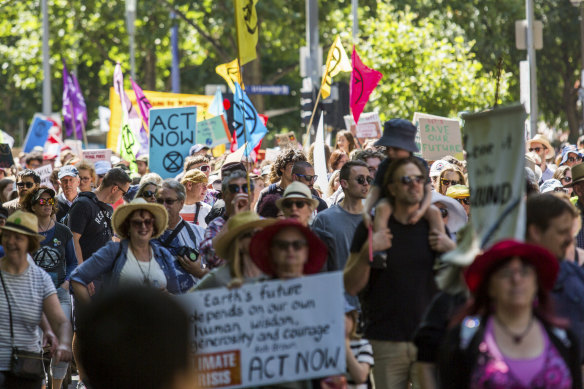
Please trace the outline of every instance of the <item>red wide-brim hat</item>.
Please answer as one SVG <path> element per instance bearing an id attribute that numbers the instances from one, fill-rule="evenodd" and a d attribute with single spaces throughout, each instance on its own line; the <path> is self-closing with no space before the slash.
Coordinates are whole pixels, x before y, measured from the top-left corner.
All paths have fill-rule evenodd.
<path id="1" fill-rule="evenodd" d="M 475 293 L 491 273 L 495 267 L 503 261 L 512 257 L 518 257 L 526 260 L 534 266 L 538 277 L 540 287 L 549 292 L 554 286 L 559 270 L 559 264 L 557 259 L 546 249 L 540 246 L 520 242 L 513 240 L 504 240 L 494 245 L 482 254 L 477 256 L 472 264 L 468 267 L 464 273 L 465 280 L 471 293 Z"/>
<path id="2" fill-rule="evenodd" d="M 309 252 L 307 261 L 304 266 L 303 274 L 306 275 L 317 273 L 321 270 L 326 260 L 328 251 L 326 245 L 308 228 L 292 219 L 284 219 L 264 228 L 259 232 L 254 235 L 250 243 L 250 256 L 258 268 L 267 275 L 273 276 L 274 272 L 270 256 L 270 247 L 273 237 L 281 230 L 289 227 L 293 227 L 299 230 L 304 236 L 308 243 Z"/>

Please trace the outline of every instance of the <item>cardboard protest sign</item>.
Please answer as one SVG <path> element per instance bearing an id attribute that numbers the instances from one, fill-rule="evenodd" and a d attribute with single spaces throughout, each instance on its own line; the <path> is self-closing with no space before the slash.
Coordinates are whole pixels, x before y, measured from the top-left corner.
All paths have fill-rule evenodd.
<path id="1" fill-rule="evenodd" d="M 187 307 L 190 317 L 192 341 L 193 365 L 199 373 L 197 388 L 230 388 L 267 385 L 291 381 L 298 381 L 345 373 L 344 321 L 342 291 L 342 272 L 332 272 L 289 280 L 278 280 L 244 285 L 240 288 L 233 289 L 221 288 L 199 291 L 176 297 Z"/>
<path id="2" fill-rule="evenodd" d="M 463 115 L 465 136 L 472 216 L 471 222 L 483 249 L 504 238 L 524 240 L 525 220 L 525 208 L 524 193 L 525 189 L 524 166 L 525 141 L 522 130 L 526 116 L 524 108 L 521 104 L 512 106 L 499 108 L 479 113 Z"/>
<path id="3" fill-rule="evenodd" d="M 7 144 L 0 144 L 0 168 L 9 168 L 14 165 L 14 161 L 11 150 L 10 146 Z"/>
<path id="4" fill-rule="evenodd" d="M 223 115 L 220 115 L 203 121 L 197 122 L 196 143 L 205 145 L 211 148 L 215 147 L 221 144 L 229 143 L 231 141 L 227 124 Z"/>
<path id="5" fill-rule="evenodd" d="M 382 127 L 378 113 L 374 112 L 360 114 L 359 124 L 355 126 L 355 121 L 352 115 L 345 115 L 344 119 L 346 127 L 359 141 L 362 145 L 367 139 L 375 138 L 376 139 L 381 137 L 382 133 Z"/>
<path id="6" fill-rule="evenodd" d="M 420 135 L 419 120 L 422 118 L 446 119 L 448 119 L 439 116 L 427 114 L 423 113 L 415 112 L 412 120 L 412 124 L 417 128 L 417 134 L 416 132 L 415 142 L 419 150 L 422 150 L 421 133 Z M 421 151 L 413 154 L 416 156 L 421 157 L 422 157 L 422 155 Z"/>
<path id="7" fill-rule="evenodd" d="M 183 170 L 184 162 L 184 158 L 188 155 L 190 147 L 195 143 L 197 109 L 197 107 L 190 107 L 159 109 L 150 109 L 150 143 L 149 166 L 151 171 L 157 173 L 163 178 L 173 178 Z"/>
<path id="8" fill-rule="evenodd" d="M 43 147 L 49 135 L 49 131 L 53 125 L 51 121 L 42 119 L 37 113 L 34 117 L 25 139 L 23 151 L 27 153 L 32 151 L 34 147 L 38 146 Z"/>
<path id="9" fill-rule="evenodd" d="M 214 96 L 183 94 L 168 93 L 144 90 L 144 94 L 152 106 L 152 108 L 166 108 L 194 106 L 198 107 L 198 120 L 205 120 L 205 113 L 213 100 Z M 111 113 L 109 124 L 109 131 L 107 139 L 107 148 L 114 150 L 117 148 L 122 119 L 122 109 L 119 97 L 112 86 L 110 90 L 109 106 Z M 124 90 L 131 103 L 137 107 L 137 100 L 134 90 Z"/>
<path id="10" fill-rule="evenodd" d="M 94 163 L 98 161 L 106 161 L 110 162 L 111 160 L 112 150 L 106 149 L 87 149 L 82 151 L 83 159 Z"/>
<path id="11" fill-rule="evenodd" d="M 53 170 L 53 167 L 49 164 L 40 167 L 36 169 L 33 170 L 38 173 L 41 179 L 41 184 L 40 182 L 41 187 L 43 185 L 53 189 L 55 189 L 50 181 L 50 176 Z"/>
<path id="12" fill-rule="evenodd" d="M 80 140 L 76 140 L 68 139 L 64 141 L 64 144 L 70 147 L 72 152 L 77 156 L 80 157 L 82 156 L 82 152 L 83 150 L 82 145 L 82 141 Z"/>
<path id="13" fill-rule="evenodd" d="M 417 126 L 421 144 L 420 150 L 423 158 L 428 161 L 435 161 L 447 155 L 451 155 L 460 160 L 464 158 L 463 153 L 462 140 L 459 121 L 457 120 L 442 118 L 428 118 L 424 117 L 419 119 Z"/>

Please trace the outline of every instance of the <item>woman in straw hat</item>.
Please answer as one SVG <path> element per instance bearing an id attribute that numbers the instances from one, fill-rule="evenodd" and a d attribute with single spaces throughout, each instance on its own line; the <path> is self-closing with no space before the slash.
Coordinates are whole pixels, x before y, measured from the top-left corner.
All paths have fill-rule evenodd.
<path id="1" fill-rule="evenodd" d="M 557 389 L 582 388 L 582 380 L 578 340 L 569 332 L 564 329 L 566 323 L 554 316 L 551 311 L 549 294 L 555 283 L 559 268 L 557 259 L 544 248 L 511 240 L 499 242 L 477 257 L 464 273 L 466 283 L 473 298 L 460 316 L 460 324 L 447 334 L 442 350 L 439 366 L 439 376 L 444 388 L 552 388 Z"/>
<path id="2" fill-rule="evenodd" d="M 16 210 L 7 220 L 5 225 L 1 227 L 2 233 L 1 241 L 6 254 L 0 259 L 0 329 L 0 388 L 40 388 L 45 374 L 41 372 L 37 378 L 24 378 L 15 374 L 11 367 L 11 357 L 19 352 L 29 352 L 38 353 L 38 358 L 41 358 L 41 337 L 38 331 L 38 327 L 49 329 L 41 318 L 44 313 L 52 328 L 58 336 L 59 344 L 54 355 L 55 361 L 71 361 L 71 326 L 59 304 L 55 288 L 50 276 L 28 259 L 28 255 L 39 249 L 40 242 L 46 238 L 38 233 L 37 217 L 31 213 Z"/>
<path id="3" fill-rule="evenodd" d="M 37 216 L 39 233 L 46 238 L 40 242 L 40 248 L 32 254 L 34 262 L 49 274 L 57 291 L 57 297 L 67 319 L 71 321 L 72 310 L 71 297 L 69 291 L 69 277 L 78 264 L 73 242 L 73 235 L 68 227 L 58 222 L 54 218 L 58 208 L 54 189 L 43 186 L 28 194 L 23 200 L 23 209 L 33 213 Z M 53 358 L 51 365 L 52 388 L 60 389 L 68 369 L 68 362 L 58 362 Z"/>
<path id="4" fill-rule="evenodd" d="M 162 205 L 147 202 L 142 198 L 137 198 L 130 203 L 119 206 L 114 212 L 112 220 L 113 229 L 122 240 L 121 242 L 110 242 L 95 253 L 75 270 L 71 277 L 71 282 L 76 298 L 83 302 L 89 302 L 88 284 L 101 277 L 104 285 L 113 286 L 120 284 L 139 284 L 148 285 L 174 294 L 180 292 L 174 265 L 174 258 L 170 252 L 153 241 L 163 233 L 167 227 L 168 221 L 168 214 Z"/>
<path id="5" fill-rule="evenodd" d="M 254 212 L 246 211 L 238 214 L 230 218 L 225 226 L 215 238 L 213 245 L 217 256 L 227 261 L 227 263 L 211 272 L 196 286 L 196 290 L 208 289 L 226 286 L 235 286 L 244 282 L 252 282 L 260 279 L 263 275 L 260 269 L 255 265 L 250 256 L 249 249 L 251 240 L 254 234 L 263 228 L 276 222 L 276 219 L 262 219 Z"/>

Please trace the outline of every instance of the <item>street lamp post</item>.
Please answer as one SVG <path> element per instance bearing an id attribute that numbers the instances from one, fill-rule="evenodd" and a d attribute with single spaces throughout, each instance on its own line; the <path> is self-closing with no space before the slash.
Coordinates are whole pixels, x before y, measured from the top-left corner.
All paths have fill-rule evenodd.
<path id="1" fill-rule="evenodd" d="M 137 0 L 126 0 L 126 21 L 129 38 L 130 59 L 131 73 L 132 79 L 136 80 L 135 69 L 135 50 L 134 46 L 135 28 L 136 8 L 136 4 Z"/>
<path id="2" fill-rule="evenodd" d="M 43 81 L 42 94 L 43 98 L 42 105 L 43 114 L 50 115 L 52 111 L 51 96 L 51 84 L 50 65 L 49 42 L 49 30 L 48 11 L 47 0 L 42 0 L 41 4 L 42 20 L 42 27 L 43 31 L 42 38 L 43 73 Z"/>

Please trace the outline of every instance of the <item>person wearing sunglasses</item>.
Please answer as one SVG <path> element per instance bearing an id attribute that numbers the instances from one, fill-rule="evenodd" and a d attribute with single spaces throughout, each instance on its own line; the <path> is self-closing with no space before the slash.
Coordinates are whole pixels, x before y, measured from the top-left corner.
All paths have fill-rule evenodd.
<path id="1" fill-rule="evenodd" d="M 444 195 L 446 195 L 446 192 L 450 186 L 459 185 L 467 185 L 464 176 L 461 170 L 451 164 L 442 170 L 436 182 L 435 190 Z"/>
<path id="2" fill-rule="evenodd" d="M 136 193 L 135 198 L 144 198 L 148 202 L 152 203 L 156 203 L 157 197 L 157 193 L 159 189 L 160 185 L 156 182 L 151 180 L 146 180 L 141 182 Z"/>
<path id="3" fill-rule="evenodd" d="M 180 216 L 186 221 L 200 226 L 206 229 L 207 225 L 205 219 L 211 210 L 211 206 L 204 202 L 207 191 L 207 185 L 208 177 L 202 170 L 194 169 L 187 172 L 183 177 L 181 181 L 186 191 L 186 197 L 184 205 L 180 212 Z"/>
<path id="4" fill-rule="evenodd" d="M 292 177 L 293 181 L 297 181 L 302 183 L 309 187 L 310 190 L 314 199 L 318 201 L 317 209 L 317 213 L 323 211 L 329 207 L 326 202 L 318 196 L 318 192 L 314 188 L 314 184 L 318 176 L 315 173 L 314 167 L 310 163 L 306 161 L 298 161 L 293 165 L 292 172 Z"/>
<path id="5" fill-rule="evenodd" d="M 3 204 L 3 207 L 8 210 L 9 215 L 13 213 L 17 210 L 21 209 L 23 200 L 27 193 L 29 193 L 37 189 L 40 185 L 41 180 L 39 174 L 33 170 L 25 169 L 18 173 L 16 177 L 16 185 L 18 197 Z"/>
<path id="6" fill-rule="evenodd" d="M 553 174 L 553 178 L 561 182 L 565 189 L 566 189 L 566 193 L 570 196 L 572 196 L 573 189 L 570 185 L 572 182 L 572 169 L 568 166 L 564 165 L 557 168 Z"/>
<path id="7" fill-rule="evenodd" d="M 464 185 L 455 185 L 449 187 L 446 192 L 446 196 L 447 196 L 456 200 L 462 205 L 467 215 L 470 217 L 470 191 L 468 187 Z"/>
<path id="8" fill-rule="evenodd" d="M 23 202 L 23 209 L 36 215 L 38 222 L 38 233 L 46 238 L 40 242 L 40 248 L 35 252 L 31 254 L 36 265 L 40 267 L 48 273 L 57 291 L 57 296 L 67 320 L 71 321 L 72 314 L 71 297 L 69 291 L 69 279 L 78 262 L 76 257 L 72 234 L 67 226 L 55 221 L 54 217 L 58 209 L 54 191 L 48 187 L 43 186 L 28 194 Z M 53 358 L 51 365 L 52 388 L 60 389 L 67 372 L 69 362 L 58 362 Z"/>
<path id="9" fill-rule="evenodd" d="M 311 219 L 315 214 L 316 207 L 318 206 L 318 200 L 313 198 L 309 188 L 301 182 L 295 181 L 289 185 L 281 198 L 276 201 L 277 206 L 284 214 L 285 218 L 293 219 L 304 226 L 308 226 Z"/>
<path id="10" fill-rule="evenodd" d="M 554 171 L 547 163 L 547 160 L 552 158 L 556 155 L 554 149 L 547 138 L 541 134 L 537 134 L 534 138 L 527 140 L 526 145 L 527 151 L 537 154 L 541 161 L 539 165 L 541 169 L 542 173 L 541 182 L 546 180 L 552 178 Z"/>

